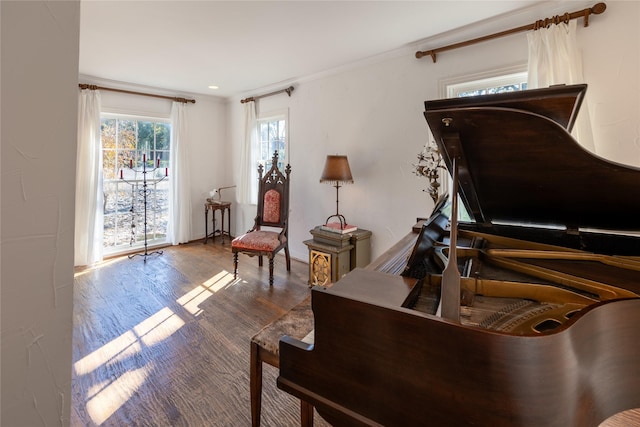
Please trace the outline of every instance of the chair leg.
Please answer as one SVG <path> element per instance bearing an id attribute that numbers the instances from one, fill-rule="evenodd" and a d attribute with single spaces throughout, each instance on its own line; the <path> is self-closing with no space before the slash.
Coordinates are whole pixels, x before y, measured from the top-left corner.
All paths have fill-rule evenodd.
<path id="1" fill-rule="evenodd" d="M 259 266 L 262 267 L 263 265 L 263 256 L 259 256 L 258 258 Z"/>
<path id="2" fill-rule="evenodd" d="M 301 400 L 300 402 L 301 416 L 300 423 L 302 427 L 313 427 L 314 413 L 314 409 L 312 405 L 305 401 Z"/>
<path id="3" fill-rule="evenodd" d="M 273 285 L 274 277 L 274 261 L 273 257 L 269 257 L 269 285 L 271 286 Z"/>
<path id="4" fill-rule="evenodd" d="M 287 271 L 290 271 L 291 269 L 290 255 L 288 245 L 284 247 L 286 262 L 286 267 Z"/>
<path id="5" fill-rule="evenodd" d="M 234 279 L 238 278 L 237 277 L 238 269 L 238 252 L 234 252 L 233 259 L 234 257 Z"/>
<path id="6" fill-rule="evenodd" d="M 251 409 L 252 427 L 260 427 L 261 409 L 262 376 L 262 362 L 259 358 L 259 348 L 258 344 L 252 341 L 251 343 L 250 362 L 250 389 Z"/>

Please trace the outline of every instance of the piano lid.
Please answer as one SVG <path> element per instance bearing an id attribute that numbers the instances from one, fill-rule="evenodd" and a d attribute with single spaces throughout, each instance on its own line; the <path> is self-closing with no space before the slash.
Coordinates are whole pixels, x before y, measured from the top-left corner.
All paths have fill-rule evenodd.
<path id="1" fill-rule="evenodd" d="M 623 231 L 640 230 L 640 169 L 616 163 L 599 157 L 586 150 L 568 133 L 574 122 L 586 90 L 586 85 L 573 85 L 473 97 L 430 101 L 425 102 L 425 116 L 447 167 L 451 171 L 453 156 L 458 157 L 459 177 L 458 191 L 463 203 L 474 220 L 481 223 L 522 223 L 565 227 L 569 229 L 588 228 Z"/>

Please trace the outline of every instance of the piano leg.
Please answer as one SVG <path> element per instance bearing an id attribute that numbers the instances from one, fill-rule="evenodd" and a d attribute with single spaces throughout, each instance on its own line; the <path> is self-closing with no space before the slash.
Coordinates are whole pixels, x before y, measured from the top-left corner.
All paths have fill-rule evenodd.
<path id="1" fill-rule="evenodd" d="M 314 407 L 306 401 L 300 400 L 301 416 L 301 427 L 313 427 L 313 419 L 314 413 L 313 415 Z"/>

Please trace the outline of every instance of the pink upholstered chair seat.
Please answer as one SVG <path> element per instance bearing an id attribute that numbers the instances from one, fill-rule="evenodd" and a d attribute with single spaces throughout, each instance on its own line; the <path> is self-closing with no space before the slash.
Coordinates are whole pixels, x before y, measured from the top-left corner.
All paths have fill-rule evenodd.
<path id="1" fill-rule="evenodd" d="M 237 237 L 232 242 L 232 247 L 239 249 L 253 250 L 256 251 L 267 251 L 272 252 L 288 239 L 284 235 L 282 243 L 278 238 L 279 232 L 270 231 L 256 230 Z"/>

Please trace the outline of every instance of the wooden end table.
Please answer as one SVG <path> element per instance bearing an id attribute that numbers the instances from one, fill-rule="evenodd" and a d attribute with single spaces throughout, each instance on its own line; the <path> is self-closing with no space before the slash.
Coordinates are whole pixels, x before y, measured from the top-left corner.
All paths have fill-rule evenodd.
<path id="1" fill-rule="evenodd" d="M 223 201 L 209 201 L 207 200 L 204 205 L 205 209 L 205 236 L 204 243 L 205 245 L 210 237 L 214 242 L 216 236 L 221 236 L 222 240 L 222 244 L 224 244 L 225 235 L 231 238 L 230 231 L 230 220 L 231 202 Z M 216 211 L 221 211 L 221 229 L 216 229 Z M 208 214 L 210 209 L 212 212 L 212 232 L 209 234 L 208 227 Z M 225 229 L 225 211 L 227 214 L 226 231 Z"/>

